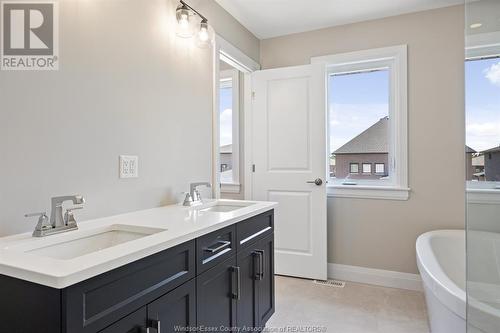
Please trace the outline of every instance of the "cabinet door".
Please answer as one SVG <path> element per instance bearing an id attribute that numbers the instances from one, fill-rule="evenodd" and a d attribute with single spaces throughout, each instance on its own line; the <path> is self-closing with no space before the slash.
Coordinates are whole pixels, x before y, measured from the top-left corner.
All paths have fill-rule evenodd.
<path id="1" fill-rule="evenodd" d="M 208 329 L 212 332 L 227 332 L 228 328 L 232 328 L 236 326 L 236 300 L 238 293 L 238 270 L 236 266 L 236 256 L 233 257 L 208 270 L 197 277 L 197 325 L 202 329 Z"/>
<path id="2" fill-rule="evenodd" d="M 258 281 L 258 301 L 259 323 L 263 328 L 265 324 L 275 311 L 275 291 L 274 268 L 274 233 L 256 244 L 257 251 L 261 253 L 260 259 L 262 260 L 261 264 L 263 269 L 260 273 L 261 275 Z"/>
<path id="3" fill-rule="evenodd" d="M 146 332 L 147 318 L 146 307 L 143 307 L 138 310 L 123 318 L 117 322 L 109 326 L 99 333 L 141 333 Z"/>
<path id="4" fill-rule="evenodd" d="M 149 327 L 156 327 L 158 332 L 190 332 L 189 328 L 194 328 L 196 325 L 196 287 L 195 280 L 193 279 L 151 303 L 147 306 Z"/>
<path id="5" fill-rule="evenodd" d="M 259 325 L 258 300 L 258 279 L 261 277 L 257 275 L 262 268 L 260 259 L 261 253 L 257 252 L 257 248 L 252 246 L 242 250 L 237 255 L 237 264 L 240 268 L 241 280 L 240 297 L 237 303 L 237 324 L 241 331 L 249 331 L 246 329 L 260 326 Z"/>

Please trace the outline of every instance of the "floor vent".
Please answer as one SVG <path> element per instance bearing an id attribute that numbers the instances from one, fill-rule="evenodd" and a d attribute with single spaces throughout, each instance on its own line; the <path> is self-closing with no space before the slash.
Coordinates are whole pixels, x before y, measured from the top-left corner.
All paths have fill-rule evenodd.
<path id="1" fill-rule="evenodd" d="M 317 284 L 329 286 L 339 288 L 344 288 L 346 283 L 344 281 L 334 280 L 314 280 L 313 282 Z"/>

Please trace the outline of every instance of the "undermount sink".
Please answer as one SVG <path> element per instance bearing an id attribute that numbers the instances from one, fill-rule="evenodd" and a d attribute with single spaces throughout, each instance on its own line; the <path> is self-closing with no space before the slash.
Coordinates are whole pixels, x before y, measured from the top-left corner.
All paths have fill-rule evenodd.
<path id="1" fill-rule="evenodd" d="M 211 203 L 204 205 L 197 209 L 201 210 L 199 211 L 208 212 L 230 212 L 239 209 L 247 207 L 256 204 L 252 202 L 241 202 L 225 200 L 218 200 Z"/>
<path id="2" fill-rule="evenodd" d="M 56 259 L 68 260 L 88 254 L 106 249 L 117 245 L 132 241 L 160 232 L 165 231 L 166 229 L 143 227 L 128 225 L 111 225 L 111 226 L 94 230 L 83 231 L 76 239 L 70 232 L 66 234 L 68 237 L 54 244 L 48 244 L 45 246 L 35 248 L 25 249 L 23 252 Z"/>

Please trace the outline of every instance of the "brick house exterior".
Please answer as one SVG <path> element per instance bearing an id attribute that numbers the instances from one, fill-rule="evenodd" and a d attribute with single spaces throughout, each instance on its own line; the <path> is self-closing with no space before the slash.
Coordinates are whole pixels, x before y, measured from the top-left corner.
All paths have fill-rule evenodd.
<path id="1" fill-rule="evenodd" d="M 335 161 L 334 162 L 335 168 L 330 169 L 333 177 L 340 179 L 348 178 L 353 179 L 379 179 L 388 175 L 389 168 L 388 153 L 388 133 L 389 122 L 388 117 L 384 117 L 366 130 L 333 152 Z M 379 170 L 383 168 L 383 172 L 377 172 L 377 166 Z M 357 172 L 352 172 L 356 170 L 357 168 Z"/>

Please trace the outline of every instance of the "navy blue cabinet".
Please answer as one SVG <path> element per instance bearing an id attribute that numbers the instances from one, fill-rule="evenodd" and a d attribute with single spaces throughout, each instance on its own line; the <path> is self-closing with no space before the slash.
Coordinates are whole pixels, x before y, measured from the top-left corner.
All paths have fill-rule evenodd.
<path id="1" fill-rule="evenodd" d="M 147 305 L 147 323 L 149 328 L 162 332 L 188 332 L 190 328 L 196 327 L 196 279 L 193 279 L 158 299 Z"/>
<path id="2" fill-rule="evenodd" d="M 274 259 L 274 234 L 271 234 L 249 245 L 237 253 L 237 264 L 240 268 L 241 272 L 241 297 L 237 302 L 238 326 L 242 331 L 254 327 L 264 328 L 265 324 L 275 311 Z"/>
<path id="3" fill-rule="evenodd" d="M 236 326 L 236 303 L 238 296 L 238 269 L 236 265 L 236 259 L 234 256 L 206 271 L 197 277 L 197 323 L 201 330 L 213 332 L 227 332 L 232 328 Z"/>
<path id="4" fill-rule="evenodd" d="M 63 289 L 56 289 L 9 277 L 0 275 L 0 333 L 156 333 L 193 331 L 201 327 L 210 328 L 212 332 L 225 331 L 231 328 L 262 328 L 275 310 L 274 293 L 274 236 L 273 212 L 272 210 L 182 244 Z"/>

